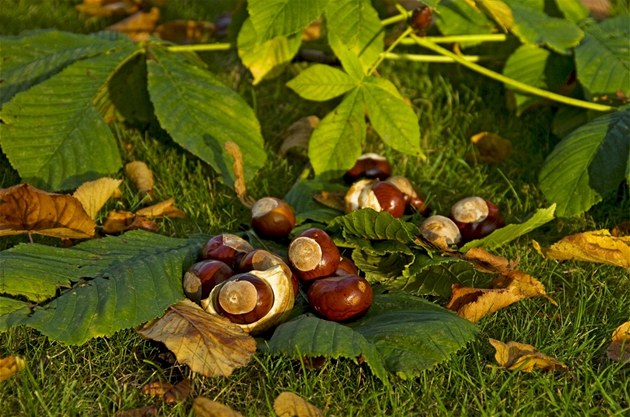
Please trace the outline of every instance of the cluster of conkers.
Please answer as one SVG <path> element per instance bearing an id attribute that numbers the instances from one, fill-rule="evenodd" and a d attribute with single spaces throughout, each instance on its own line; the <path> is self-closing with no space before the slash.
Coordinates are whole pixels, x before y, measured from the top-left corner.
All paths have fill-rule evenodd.
<path id="1" fill-rule="evenodd" d="M 350 320 L 358 317 L 366 312 L 372 304 L 373 292 L 370 283 L 364 278 L 359 276 L 357 268 L 349 259 L 342 257 L 337 246 L 326 232 L 317 228 L 308 228 L 292 239 L 288 249 L 289 262 L 297 276 L 307 288 L 307 300 L 316 313 L 329 320 L 338 322 Z"/>
<path id="2" fill-rule="evenodd" d="M 424 197 L 419 194 L 410 180 L 402 176 L 391 176 L 392 170 L 391 165 L 385 157 L 374 153 L 368 153 L 361 156 L 350 170 L 344 175 L 344 181 L 353 182 L 345 196 L 345 210 L 349 212 L 362 208 L 371 208 L 377 211 L 386 211 L 396 218 L 401 218 L 405 213 L 415 211 L 426 217 L 430 214 L 430 209 L 425 202 Z M 472 240 L 483 238 L 506 224 L 499 209 L 493 202 L 478 196 L 472 196 L 460 200 L 451 207 L 449 216 L 435 215 L 430 216 L 420 224 L 420 230 L 424 238 L 442 248 L 461 245 Z"/>

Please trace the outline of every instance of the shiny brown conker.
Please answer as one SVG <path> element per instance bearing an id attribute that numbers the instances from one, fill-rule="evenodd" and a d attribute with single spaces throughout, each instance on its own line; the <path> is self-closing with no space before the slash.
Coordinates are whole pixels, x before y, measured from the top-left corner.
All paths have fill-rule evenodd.
<path id="1" fill-rule="evenodd" d="M 288 249 L 288 257 L 293 270 L 301 280 L 307 281 L 326 276 L 332 275 L 336 270 L 340 260 L 340 254 L 338 249 L 328 234 L 324 231 L 318 228 L 309 228 L 292 239 Z"/>
<path id="2" fill-rule="evenodd" d="M 277 239 L 286 238 L 294 227 L 296 220 L 293 208 L 284 200 L 274 197 L 263 197 L 255 202 L 251 209 L 252 216 L 251 221 L 252 227 L 256 233 L 262 237 L 272 239 Z"/>
<path id="3" fill-rule="evenodd" d="M 385 157 L 375 153 L 367 153 L 360 156 L 352 167 L 344 174 L 343 178 L 347 183 L 351 183 L 363 178 L 384 180 L 390 176 L 392 170 L 391 165 Z"/>
<path id="4" fill-rule="evenodd" d="M 432 215 L 423 221 L 420 225 L 420 233 L 429 242 L 442 249 L 447 249 L 460 243 L 462 238 L 461 233 L 456 224 L 450 218 L 439 215 Z"/>
<path id="5" fill-rule="evenodd" d="M 219 260 L 225 263 L 233 269 L 237 269 L 241 258 L 254 249 L 253 247 L 244 239 L 236 235 L 225 233 L 214 236 L 205 243 L 200 252 L 200 257 L 203 259 L 210 259 Z"/>
<path id="6" fill-rule="evenodd" d="M 505 224 L 503 217 L 498 207 L 492 202 L 477 196 L 471 196 L 457 201 L 451 208 L 451 218 L 459 229 L 462 236 L 462 243 L 477 239 L 480 239 L 490 234 L 495 230 L 504 226 Z"/>
<path id="7" fill-rule="evenodd" d="M 307 294 L 307 298 L 309 303 L 316 313 L 329 320 L 338 322 L 345 321 L 355 318 L 363 314 L 368 310 L 372 303 L 373 297 L 373 292 L 371 286 L 368 281 L 363 278 L 356 275 L 345 275 L 343 276 L 329 277 L 316 280 L 309 287 Z"/>
<path id="8" fill-rule="evenodd" d="M 403 216 L 405 210 L 406 204 L 403 194 L 396 186 L 388 182 L 378 181 L 371 185 L 371 190 L 376 198 L 380 207 L 380 211 L 385 211 L 389 213 L 395 218 L 399 218 Z"/>
<path id="9" fill-rule="evenodd" d="M 352 260 L 344 256 L 341 256 L 339 264 L 334 274 L 335 276 L 350 275 L 358 275 L 358 269 Z"/>
<path id="10" fill-rule="evenodd" d="M 394 185 L 402 192 L 406 205 L 407 212 L 416 212 L 426 217 L 431 211 L 430 207 L 426 203 L 426 197 L 417 192 L 414 186 L 410 180 L 403 176 L 391 176 L 384 181 Z"/>
<path id="11" fill-rule="evenodd" d="M 221 315 L 227 318 L 234 323 L 243 324 L 253 323 L 259 320 L 263 317 L 270 311 L 274 301 L 274 292 L 270 285 L 264 280 L 256 276 L 245 273 L 236 275 L 222 283 L 215 300 L 213 300 L 216 311 Z"/>
<path id="12" fill-rule="evenodd" d="M 200 300 L 209 296 L 211 290 L 217 285 L 234 275 L 234 271 L 228 265 L 221 261 L 215 260 L 203 260 L 190 266 L 184 275 L 183 282 L 184 291 L 187 297 L 195 302 L 199 302 Z"/>

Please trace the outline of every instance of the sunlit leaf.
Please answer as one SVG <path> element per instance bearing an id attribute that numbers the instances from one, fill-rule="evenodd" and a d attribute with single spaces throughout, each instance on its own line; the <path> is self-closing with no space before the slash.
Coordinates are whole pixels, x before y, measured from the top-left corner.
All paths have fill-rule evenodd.
<path id="1" fill-rule="evenodd" d="M 246 365 L 251 359 L 256 350 L 256 340 L 237 325 L 222 317 L 210 314 L 194 303 L 188 300 L 184 300 L 170 307 L 164 316 L 142 327 L 138 333 L 150 339 L 163 342 L 176 356 L 178 361 L 189 366 L 192 371 L 207 376 L 229 376 L 235 369 Z"/>
<path id="2" fill-rule="evenodd" d="M 358 86 L 358 82 L 346 73 L 328 65 L 318 64 L 314 64 L 298 74 L 299 75 L 288 82 L 287 86 L 293 90 L 303 98 L 316 101 L 325 101 L 341 95 Z"/>
<path id="3" fill-rule="evenodd" d="M 133 161 L 126 164 L 124 169 L 125 176 L 132 182 L 136 189 L 141 194 L 145 194 L 152 195 L 154 187 L 154 176 L 152 171 L 144 161 Z"/>
<path id="4" fill-rule="evenodd" d="M 209 399 L 204 397 L 197 397 L 193 402 L 193 410 L 196 417 L 243 417 L 242 414 L 223 404 Z"/>
<path id="5" fill-rule="evenodd" d="M 329 0 L 250 0 L 248 3 L 248 10 L 252 20 L 253 25 L 259 37 L 263 40 L 268 40 L 278 36 L 283 36 L 297 33 L 307 27 L 310 23 L 319 18 Z"/>
<path id="6" fill-rule="evenodd" d="M 25 368 L 26 366 L 26 362 L 24 358 L 17 356 L 9 356 L 0 358 L 0 382 L 1 382 L 9 378 Z"/>
<path id="7" fill-rule="evenodd" d="M 292 392 L 286 392 L 286 391 L 279 394 L 274 401 L 273 406 L 274 412 L 280 417 L 324 417 L 323 412 L 312 404 L 300 396 Z"/>
<path id="8" fill-rule="evenodd" d="M 506 344 L 500 341 L 493 339 L 489 339 L 490 344 L 496 349 L 495 359 L 499 365 L 511 371 L 533 372 L 534 370 L 555 371 L 564 371 L 568 370 L 567 366 L 556 359 L 542 353 L 530 345 L 511 341 Z"/>
<path id="9" fill-rule="evenodd" d="M 612 360 L 622 363 L 630 363 L 630 321 L 628 321 L 616 328 L 612 335 L 611 342 L 607 348 L 607 356 Z"/>
<path id="10" fill-rule="evenodd" d="M 87 182 L 83 184 L 73 193 L 73 197 L 77 199 L 81 204 L 90 218 L 95 219 L 99 211 L 112 196 L 119 190 L 118 188 L 122 180 L 119 180 L 107 177 L 104 177 L 97 180 Z"/>

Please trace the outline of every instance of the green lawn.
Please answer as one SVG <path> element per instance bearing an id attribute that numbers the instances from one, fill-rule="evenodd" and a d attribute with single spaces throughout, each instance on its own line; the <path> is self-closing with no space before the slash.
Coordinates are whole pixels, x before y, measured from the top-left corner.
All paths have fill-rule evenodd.
<path id="1" fill-rule="evenodd" d="M 141 387 L 149 381 L 193 378 L 195 393 L 225 403 L 247 416 L 271 416 L 273 400 L 281 391 L 293 391 L 320 407 L 327 416 L 620 416 L 630 414 L 630 369 L 608 359 L 605 352 L 614 328 L 630 319 L 630 273 L 619 268 L 579 262 L 560 263 L 540 257 L 531 246 L 531 238 L 547 245 L 570 233 L 612 226 L 629 218 L 630 203 L 627 197 L 607 199 L 581 218 L 555 221 L 494 252 L 512 259 L 520 259 L 519 268 L 542 281 L 557 307 L 542 298 L 523 300 L 480 321 L 480 336 L 452 358 L 410 381 L 393 376 L 388 387 L 371 374 L 367 368 L 345 360 L 330 360 L 317 369 L 289 359 L 258 354 L 248 367 L 236 370 L 230 378 L 206 378 L 191 374 L 185 366 L 173 365 L 166 349 L 137 335 L 133 330 L 122 331 L 110 338 L 93 340 L 82 346 L 66 346 L 48 339 L 28 328 L 16 328 L 0 335 L 0 357 L 17 354 L 27 359 L 28 368 L 0 385 L 0 415 L 38 416 L 111 415 L 117 411 L 156 403 L 163 416 L 190 416 L 192 399 L 177 405 L 164 404 L 141 393 Z M 406 175 L 429 196 L 437 212 L 444 212 L 457 199 L 473 193 L 491 199 L 503 209 L 508 222 L 519 222 L 536 209 L 548 206 L 537 186 L 537 170 L 559 139 L 550 133 L 552 110 L 540 107 L 518 118 L 506 108 L 503 88 L 451 65 L 433 66 L 395 62 L 382 65 L 382 74 L 395 82 L 416 107 L 420 122 L 425 163 L 396 153 L 372 138 L 367 146 L 395 161 L 395 174 Z M 188 218 L 160 221 L 160 234 L 182 237 L 201 232 L 210 234 L 241 231 L 249 228 L 249 213 L 209 167 L 178 147 L 160 132 L 141 132 L 119 125 L 113 127 L 125 160 L 143 160 L 155 171 L 157 199 L 175 198 Z M 253 88 L 248 75 L 231 52 L 203 53 L 219 76 L 252 104 L 262 125 L 269 161 L 248 189 L 252 197 L 283 196 L 308 163 L 303 154 L 286 159 L 278 154 L 283 130 L 294 120 L 312 114 L 325 116 L 331 105 L 303 101 L 284 86 L 291 73 Z M 0 19 L 3 34 L 16 34 L 23 30 L 54 27 L 63 30 L 86 32 L 103 28 L 103 22 L 78 19 L 71 0 L 5 0 Z M 488 338 L 531 344 L 568 365 L 565 373 L 509 372 L 497 367 Z M 484 130 L 493 131 L 512 141 L 515 153 L 507 162 L 496 166 L 467 164 L 471 135 Z M 164 15 L 211 19 L 222 9 L 184 0 L 172 3 Z M 16 184 L 20 179 L 0 155 L 0 188 Z M 135 209 L 139 201 L 128 187 L 123 190 L 124 208 Z M 0 240 L 2 249 L 26 241 L 27 237 Z M 34 236 L 36 242 L 55 244 L 50 240 Z"/>

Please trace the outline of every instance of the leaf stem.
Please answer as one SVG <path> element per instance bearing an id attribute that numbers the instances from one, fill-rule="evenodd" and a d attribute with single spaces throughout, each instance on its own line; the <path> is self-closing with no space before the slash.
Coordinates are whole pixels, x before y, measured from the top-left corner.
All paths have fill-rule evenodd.
<path id="1" fill-rule="evenodd" d="M 403 9 L 399 8 L 399 10 L 400 14 L 381 20 L 381 24 L 382 26 L 386 26 L 394 24 L 400 22 L 405 21 L 410 17 L 413 12 L 414 11 L 407 11 Z"/>
<path id="2" fill-rule="evenodd" d="M 388 52 L 384 52 L 383 55 L 384 59 L 395 60 L 404 60 L 416 62 L 439 63 L 453 63 L 457 61 L 449 57 L 437 55 L 408 54 L 402 53 L 403 54 Z M 484 60 L 496 59 L 497 57 L 489 56 L 465 55 L 461 57 L 470 62 L 478 62 Z"/>
<path id="3" fill-rule="evenodd" d="M 427 36 L 422 38 L 435 43 L 452 43 L 475 42 L 503 42 L 507 40 L 507 34 L 472 34 L 470 35 L 463 35 L 441 36 Z M 400 44 L 407 45 L 416 44 L 415 40 L 410 38 L 401 40 Z"/>
<path id="4" fill-rule="evenodd" d="M 541 89 L 513 79 L 467 60 L 465 58 L 442 47 L 430 40 L 410 34 L 410 37 L 420 46 L 426 48 L 444 56 L 450 57 L 456 62 L 470 69 L 490 78 L 501 82 L 522 92 L 535 95 L 569 105 L 596 111 L 615 111 L 614 107 L 572 98 Z"/>
<path id="5" fill-rule="evenodd" d="M 387 50 L 380 54 L 377 60 L 372 66 L 368 72 L 368 75 L 372 75 L 377 68 L 380 64 L 385 58 L 386 54 L 391 53 L 392 50 L 399 44 L 401 40 L 412 34 L 413 30 L 410 26 L 404 31 L 388 46 Z"/>
<path id="6" fill-rule="evenodd" d="M 213 43 L 209 44 L 183 45 L 176 45 L 168 46 L 167 50 L 171 52 L 188 52 L 192 51 L 196 52 L 201 51 L 223 51 L 231 49 L 234 46 L 230 43 Z"/>

